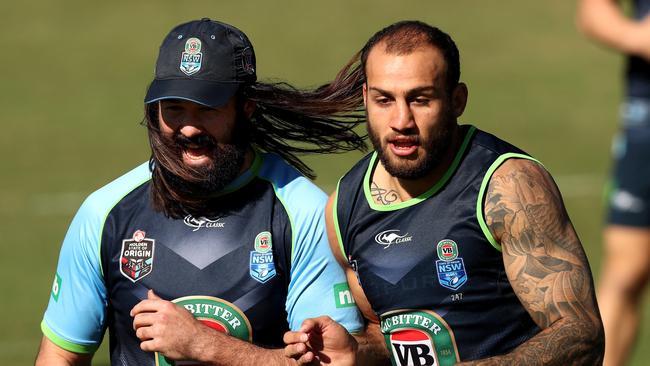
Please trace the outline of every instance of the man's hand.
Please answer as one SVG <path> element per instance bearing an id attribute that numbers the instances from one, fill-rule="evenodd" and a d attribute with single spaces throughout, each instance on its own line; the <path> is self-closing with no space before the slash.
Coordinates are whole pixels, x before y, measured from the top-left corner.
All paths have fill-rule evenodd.
<path id="1" fill-rule="evenodd" d="M 131 310 L 131 314 L 134 318 L 133 325 L 137 337 L 142 341 L 140 346 L 143 351 L 152 352 L 158 352 L 169 358 L 177 360 L 198 360 L 202 347 L 208 346 L 205 341 L 209 342 L 212 330 L 199 322 L 183 307 L 162 299 L 154 294 L 153 290 L 149 290 L 147 299 L 140 302 Z"/>
<path id="2" fill-rule="evenodd" d="M 295 332 L 288 332 L 284 334 L 285 350 L 285 356 L 295 359 L 299 365 L 317 364 L 330 365 L 338 365 L 342 366 L 355 365 L 356 357 L 356 353 L 358 345 L 355 339 L 349 334 L 345 328 L 327 316 L 320 316 L 322 317 L 306 319 L 299 330 Z"/>

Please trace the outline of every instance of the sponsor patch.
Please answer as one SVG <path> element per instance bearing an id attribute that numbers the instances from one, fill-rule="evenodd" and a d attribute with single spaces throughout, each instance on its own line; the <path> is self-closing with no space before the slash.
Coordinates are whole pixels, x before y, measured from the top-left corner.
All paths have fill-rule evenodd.
<path id="1" fill-rule="evenodd" d="M 256 251 L 260 253 L 265 253 L 269 252 L 272 248 L 272 240 L 271 233 L 266 231 L 264 232 L 260 232 L 256 237 L 254 246 Z"/>
<path id="2" fill-rule="evenodd" d="M 53 281 L 51 295 L 56 303 L 57 302 L 58 302 L 59 295 L 61 290 L 62 280 L 58 273 L 55 273 L 55 276 Z"/>
<path id="3" fill-rule="evenodd" d="M 453 365 L 460 360 L 453 332 L 443 318 L 434 312 L 426 310 L 419 311 L 415 310 L 399 310 L 382 315 L 380 326 L 394 366 L 442 366 Z"/>
<path id="4" fill-rule="evenodd" d="M 346 282 L 342 283 L 334 284 L 333 287 L 336 308 L 343 308 L 356 306 L 356 304 L 348 285 Z"/>
<path id="5" fill-rule="evenodd" d="M 185 48 L 181 55 L 180 70 L 185 74 L 189 76 L 194 74 L 200 71 L 202 63 L 202 56 L 201 49 L 202 45 L 200 39 L 192 37 L 188 39 L 185 44 Z"/>
<path id="6" fill-rule="evenodd" d="M 255 239 L 254 246 L 255 250 L 250 252 L 250 268 L 249 273 L 252 278 L 261 283 L 265 283 L 276 275 L 275 264 L 274 266 L 272 247 L 272 238 L 270 232 L 265 231 L 258 234 Z"/>
<path id="7" fill-rule="evenodd" d="M 173 302 L 182 306 L 205 325 L 216 330 L 245 341 L 252 342 L 252 329 L 249 321 L 243 311 L 231 303 L 220 298 L 205 296 L 189 296 L 173 300 Z M 156 366 L 185 366 L 192 365 L 199 366 L 199 363 L 192 361 L 173 361 L 156 352 L 155 355 Z"/>
<path id="8" fill-rule="evenodd" d="M 436 269 L 438 280 L 441 286 L 455 291 L 467 282 L 468 278 L 463 259 L 459 257 L 459 252 L 457 244 L 453 240 L 447 239 L 442 239 L 437 245 L 437 253 L 439 260 L 436 261 Z"/>
<path id="9" fill-rule="evenodd" d="M 123 239 L 120 258 L 120 272 L 126 277 L 134 283 L 150 274 L 152 270 L 153 266 L 155 243 L 155 239 L 146 238 L 146 233 L 141 230 L 137 230 L 133 235 L 133 239 Z"/>
<path id="10" fill-rule="evenodd" d="M 439 259 L 448 261 L 456 259 L 458 257 L 458 253 L 457 244 L 453 240 L 447 239 L 442 239 L 437 245 L 437 252 Z"/>
<path id="11" fill-rule="evenodd" d="M 393 230 L 388 230 L 378 233 L 375 237 L 375 241 L 380 245 L 384 246 L 384 249 L 388 249 L 391 245 L 396 244 L 408 243 L 412 241 L 412 237 L 407 233 L 402 235 L 399 230 L 391 229 Z"/>

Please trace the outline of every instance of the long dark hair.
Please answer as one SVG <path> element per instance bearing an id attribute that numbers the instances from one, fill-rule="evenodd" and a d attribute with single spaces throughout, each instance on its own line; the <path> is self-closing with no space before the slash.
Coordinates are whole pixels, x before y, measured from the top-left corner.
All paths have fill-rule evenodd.
<path id="1" fill-rule="evenodd" d="M 365 135 L 359 135 L 354 128 L 365 121 L 361 87 L 363 83 L 357 85 L 353 80 L 360 80 L 350 73 L 350 65 L 346 65 L 332 82 L 312 90 L 300 90 L 287 83 L 266 83 L 258 82 L 246 87 L 242 91 L 243 97 L 256 103 L 256 109 L 251 119 L 252 124 L 251 141 L 253 146 L 262 150 L 278 154 L 306 176 L 313 179 L 316 174 L 299 159 L 296 154 L 315 153 L 336 153 L 357 150 L 366 151 Z"/>
<path id="2" fill-rule="evenodd" d="M 391 25 L 374 34 L 364 46 L 339 72 L 333 81 L 311 90 L 298 89 L 285 82 L 271 83 L 257 82 L 242 86 L 236 97 L 239 103 L 247 99 L 256 102 L 256 110 L 240 132 L 247 136 L 251 145 L 260 150 L 277 154 L 307 177 L 314 179 L 316 174 L 296 155 L 308 153 L 335 153 L 355 150 L 366 151 L 365 135 L 359 135 L 354 129 L 366 119 L 361 88 L 366 81 L 365 66 L 369 53 L 377 44 L 384 42 L 388 53 L 407 54 L 427 44 L 435 47 L 442 52 L 446 65 L 445 77 L 448 90 L 453 90 L 458 83 L 460 75 L 459 52 L 450 36 L 439 29 L 418 21 L 402 21 Z M 187 194 L 173 187 L 173 178 L 165 178 L 157 165 L 172 157 L 164 155 L 156 156 L 155 151 L 150 162 L 153 173 L 152 195 L 155 207 L 169 216 L 177 217 L 185 212 L 197 215 L 205 212 L 206 198 L 193 192 Z M 163 144 L 158 130 L 157 104 L 145 105 L 145 121 L 148 127 L 151 146 L 154 151 Z M 200 183 L 199 175 L 190 168 L 178 167 L 168 175 L 187 182 Z"/>
<path id="3" fill-rule="evenodd" d="M 365 121 L 361 85 L 350 80 L 362 80 L 350 73 L 352 63 L 344 67 L 332 82 L 312 90 L 301 90 L 285 82 L 271 83 L 258 82 L 242 86 L 236 96 L 237 108 L 236 137 L 241 138 L 256 149 L 277 154 L 308 178 L 315 178 L 315 173 L 296 155 L 311 153 L 337 153 L 357 150 L 366 151 L 365 136 L 356 132 L 355 127 Z M 196 169 L 177 162 L 178 151 L 161 134 L 158 117 L 158 103 L 145 104 L 145 120 L 152 152 L 150 167 L 152 171 L 152 183 L 151 194 L 154 208 L 170 217 L 179 218 L 185 215 L 205 216 L 209 214 L 213 194 L 197 188 L 201 186 L 204 176 Z M 256 103 L 256 108 L 250 119 L 243 117 L 243 100 L 250 100 Z"/>

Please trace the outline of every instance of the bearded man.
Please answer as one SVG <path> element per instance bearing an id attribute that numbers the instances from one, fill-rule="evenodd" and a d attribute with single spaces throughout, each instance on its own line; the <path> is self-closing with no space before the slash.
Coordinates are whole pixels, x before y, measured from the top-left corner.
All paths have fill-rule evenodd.
<path id="1" fill-rule="evenodd" d="M 350 332 L 362 330 L 363 324 L 354 303 L 342 295 L 348 292 L 345 278 L 327 245 L 323 211 L 327 197 L 305 177 L 314 175 L 294 154 L 298 152 L 328 152 L 361 149 L 366 145 L 352 129 L 362 116 L 352 113 L 337 114 L 337 108 L 346 108 L 346 98 L 327 98 L 333 89 L 304 92 L 285 84 L 257 83 L 253 47 L 245 34 L 229 24 L 203 19 L 179 25 L 168 34 L 160 48 L 155 77 L 145 97 L 146 126 L 152 151 L 151 159 L 90 195 L 76 214 L 63 243 L 50 300 L 41 325 L 44 334 L 36 364 L 41 365 L 88 365 L 107 328 L 110 332 L 110 352 L 112 365 L 173 365 L 177 359 L 212 364 L 253 365 L 287 363 L 280 348 L 284 331 L 298 328 L 304 318 L 326 314 L 345 325 Z"/>

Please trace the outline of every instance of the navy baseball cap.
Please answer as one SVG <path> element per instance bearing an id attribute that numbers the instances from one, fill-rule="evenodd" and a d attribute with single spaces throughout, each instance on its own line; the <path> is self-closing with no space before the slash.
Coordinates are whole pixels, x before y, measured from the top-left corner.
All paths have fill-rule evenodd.
<path id="1" fill-rule="evenodd" d="M 211 107 L 223 106 L 236 92 L 241 85 L 256 82 L 255 57 L 253 47 L 246 35 L 238 29 L 228 24 L 204 18 L 179 25 L 170 31 L 161 44 L 155 70 L 155 77 L 148 90 L 144 100 L 146 104 L 165 99 L 183 99 Z"/>

